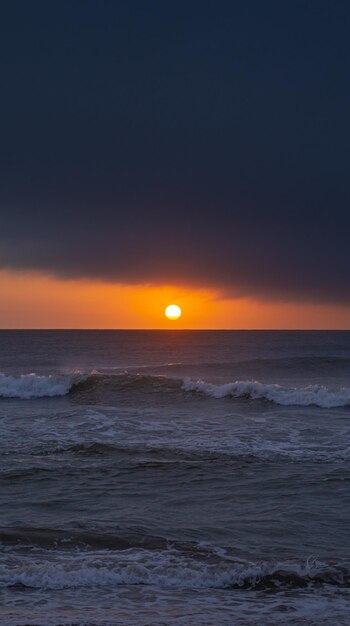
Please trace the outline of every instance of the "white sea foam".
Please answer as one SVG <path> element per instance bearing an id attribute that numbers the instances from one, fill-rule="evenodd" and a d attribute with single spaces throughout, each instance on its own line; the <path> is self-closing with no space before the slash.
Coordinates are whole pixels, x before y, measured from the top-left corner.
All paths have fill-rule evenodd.
<path id="1" fill-rule="evenodd" d="M 61 554 L 52 550 L 46 556 L 38 551 L 26 558 L 22 549 L 20 555 L 10 557 L 8 553 L 0 566 L 0 584 L 3 600 L 2 613 L 4 621 L 8 626 L 54 626 L 58 624 L 86 626 L 114 624 L 120 626 L 140 626 L 146 624 L 174 626 L 211 625 L 270 626 L 310 624 L 348 626 L 349 595 L 344 576 L 348 570 L 341 564 L 332 567 L 316 560 L 309 560 L 303 563 L 284 562 L 272 564 L 235 562 L 212 565 L 196 559 L 185 558 L 173 550 L 152 552 L 144 550 L 121 551 L 116 554 L 99 551 L 92 553 Z M 258 593 L 255 583 L 259 586 L 264 577 L 276 574 L 275 593 Z M 21 585 L 30 586 L 29 596 L 21 590 Z M 294 575 L 297 583 L 292 592 L 288 580 L 292 584 Z"/>
<path id="2" fill-rule="evenodd" d="M 308 406 L 312 405 L 327 408 L 341 407 L 350 405 L 350 387 L 345 387 L 334 389 L 330 389 L 324 386 L 318 385 L 310 385 L 306 387 L 297 388 L 291 387 L 286 387 L 276 384 L 267 384 L 256 381 L 237 381 L 220 385 L 211 384 L 200 380 L 196 381 L 188 378 L 184 379 L 182 388 L 186 391 L 195 391 L 218 399 L 230 396 L 234 398 L 246 398 L 254 400 L 264 399 L 280 405 L 289 406 L 293 405 L 302 406 Z"/>
<path id="3" fill-rule="evenodd" d="M 315 559 L 310 559 L 303 563 L 284 562 L 272 563 L 247 563 L 230 561 L 214 564 L 209 564 L 197 559 L 185 557 L 175 550 L 155 551 L 130 549 L 113 555 L 105 551 L 97 551 L 90 553 L 51 555 L 48 559 L 38 554 L 34 557 L 13 557 L 0 565 L 0 589 L 19 585 L 40 589 L 54 589 L 135 585 L 148 585 L 162 588 L 185 589 L 209 589 L 252 588 L 263 585 L 281 587 L 286 586 L 299 587 L 312 582 L 329 584 L 338 587 L 348 584 L 349 572 L 346 566 L 340 564 L 332 567 Z"/>
<path id="4" fill-rule="evenodd" d="M 64 396 L 69 392 L 72 386 L 77 380 L 77 375 L 49 375 L 45 376 L 32 373 L 15 376 L 0 374 L 0 397 L 7 398 L 13 398 L 30 399 L 44 397 Z"/>

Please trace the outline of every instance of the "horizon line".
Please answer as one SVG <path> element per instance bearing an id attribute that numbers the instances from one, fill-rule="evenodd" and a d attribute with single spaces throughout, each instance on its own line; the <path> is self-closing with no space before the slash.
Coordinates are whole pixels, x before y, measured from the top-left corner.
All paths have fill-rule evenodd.
<path id="1" fill-rule="evenodd" d="M 115 332 L 169 332 L 167 331 L 176 332 L 350 332 L 350 328 L 70 328 L 0 328 L 0 332 L 71 332 Z"/>

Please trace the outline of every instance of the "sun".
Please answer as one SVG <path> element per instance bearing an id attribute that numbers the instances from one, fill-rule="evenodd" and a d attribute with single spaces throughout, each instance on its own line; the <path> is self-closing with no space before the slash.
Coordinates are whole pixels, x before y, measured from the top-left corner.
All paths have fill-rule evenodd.
<path id="1" fill-rule="evenodd" d="M 175 320 L 179 318 L 181 316 L 182 312 L 179 306 L 174 304 L 171 304 L 165 309 L 165 313 L 166 317 L 170 320 Z"/>

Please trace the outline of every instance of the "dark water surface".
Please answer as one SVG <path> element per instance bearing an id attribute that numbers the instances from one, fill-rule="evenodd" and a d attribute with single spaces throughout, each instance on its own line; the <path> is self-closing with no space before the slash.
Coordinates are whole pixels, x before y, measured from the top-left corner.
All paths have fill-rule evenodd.
<path id="1" fill-rule="evenodd" d="M 350 624 L 350 332 L 122 331 L 0 331 L 0 552 L 0 623 L 8 625 L 180 625 Z"/>

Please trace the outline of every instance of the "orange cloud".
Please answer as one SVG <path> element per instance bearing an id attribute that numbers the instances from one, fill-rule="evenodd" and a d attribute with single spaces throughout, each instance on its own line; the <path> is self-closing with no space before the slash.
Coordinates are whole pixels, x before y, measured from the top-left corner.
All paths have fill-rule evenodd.
<path id="1" fill-rule="evenodd" d="M 289 328 L 302 329 L 337 329 L 350 327 L 350 307 L 290 303 L 262 302 L 252 298 L 237 298 L 227 299 L 220 297 L 220 293 L 209 289 L 192 289 L 175 286 L 123 285 L 82 280 L 63 280 L 33 272 L 0 271 L 0 291 L 1 295 L 0 328 L 77 328 L 182 329 L 186 328 L 201 329 L 285 329 Z M 182 308 L 182 317 L 175 321 L 167 320 L 163 312 L 169 303 L 177 303 Z"/>

